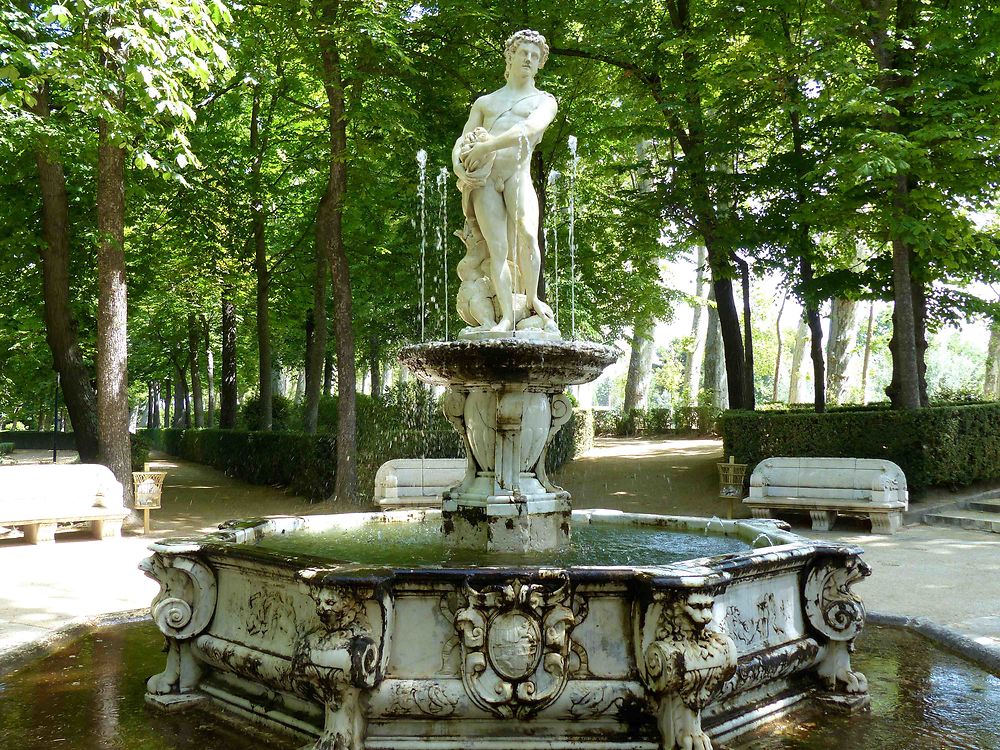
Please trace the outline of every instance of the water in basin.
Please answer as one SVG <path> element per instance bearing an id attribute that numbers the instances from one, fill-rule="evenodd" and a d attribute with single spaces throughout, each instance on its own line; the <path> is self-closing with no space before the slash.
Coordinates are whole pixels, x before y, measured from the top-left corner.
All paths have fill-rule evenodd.
<path id="1" fill-rule="evenodd" d="M 304 531 L 264 536 L 255 546 L 284 554 L 313 556 L 368 565 L 389 565 L 398 567 L 522 565 L 537 566 L 635 566 L 662 565 L 689 559 L 749 551 L 751 546 L 740 539 L 717 534 L 691 533 L 650 526 L 574 523 L 571 546 L 557 551 L 514 553 L 493 553 L 449 547 L 441 531 L 441 522 L 437 518 L 420 521 L 389 523 L 374 521 L 357 526 L 319 531 Z"/>

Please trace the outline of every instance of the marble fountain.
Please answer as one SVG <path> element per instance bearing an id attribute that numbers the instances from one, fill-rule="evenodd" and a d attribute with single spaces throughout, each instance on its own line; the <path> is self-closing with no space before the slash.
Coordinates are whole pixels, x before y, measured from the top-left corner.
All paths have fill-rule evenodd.
<path id="1" fill-rule="evenodd" d="M 228 522 L 214 535 L 156 543 L 142 569 L 161 584 L 151 612 L 167 643 L 166 667 L 147 682 L 147 703 L 168 712 L 199 706 L 229 720 L 289 734 L 315 750 L 435 748 L 677 748 L 705 750 L 813 699 L 849 711 L 868 705 L 866 678 L 851 668 L 852 645 L 863 625 L 866 610 L 850 587 L 869 573 L 857 548 L 797 538 L 781 522 L 707 519 L 572 510 L 569 493 L 545 476 L 545 448 L 573 413 L 565 386 L 592 381 L 617 356 L 609 346 L 561 339 L 549 307 L 538 298 L 537 204 L 528 173 L 530 153 L 556 112 L 556 100 L 533 86 L 549 50 L 540 34 L 523 30 L 507 40 L 507 85 L 477 101 L 452 153 L 466 217 L 458 310 L 469 326 L 454 340 L 406 347 L 400 359 L 424 381 L 447 386 L 441 407 L 466 444 L 467 470 L 464 480 L 444 493 L 440 510 L 266 518 Z M 713 554 L 699 554 L 701 539 L 713 540 Z M 418 540 L 397 550 L 389 537 Z"/>

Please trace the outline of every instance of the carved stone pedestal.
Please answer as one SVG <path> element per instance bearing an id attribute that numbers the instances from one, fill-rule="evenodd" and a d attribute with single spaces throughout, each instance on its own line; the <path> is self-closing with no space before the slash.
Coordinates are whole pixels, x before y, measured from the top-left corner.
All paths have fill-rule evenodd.
<path id="1" fill-rule="evenodd" d="M 589 343 L 528 341 L 508 338 L 477 341 L 443 342 L 407 347 L 400 359 L 424 381 L 449 387 L 442 403 L 444 413 L 464 440 L 468 463 L 465 479 L 442 494 L 443 531 L 447 542 L 455 546 L 491 552 L 545 551 L 559 548 L 570 542 L 570 494 L 550 482 L 545 473 L 546 451 L 555 435 L 572 416 L 572 403 L 562 392 L 567 385 L 592 381 L 617 355 L 611 348 Z"/>

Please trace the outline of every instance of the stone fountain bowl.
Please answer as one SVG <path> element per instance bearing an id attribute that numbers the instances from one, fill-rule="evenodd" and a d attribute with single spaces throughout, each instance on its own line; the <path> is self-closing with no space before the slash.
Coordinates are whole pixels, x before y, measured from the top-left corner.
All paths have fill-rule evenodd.
<path id="1" fill-rule="evenodd" d="M 162 586 L 151 613 L 168 640 L 167 668 L 147 683 L 147 702 L 166 711 L 200 703 L 230 719 L 284 731 L 317 749 L 602 748 L 641 750 L 687 746 L 706 750 L 813 696 L 841 708 L 857 708 L 867 701 L 865 677 L 851 670 L 849 650 L 864 621 L 864 607 L 849 588 L 868 572 L 857 548 L 799 538 L 773 520 L 726 521 L 587 510 L 573 512 L 573 524 L 599 524 L 627 533 L 643 527 L 741 538 L 743 551 L 659 565 L 437 565 L 361 564 L 340 559 L 336 548 L 323 555 L 267 548 L 267 540 L 338 529 L 352 533 L 369 524 L 440 524 L 440 510 L 257 519 L 224 524 L 220 532 L 197 539 L 173 539 L 154 544 L 142 568 Z"/>
<path id="2" fill-rule="evenodd" d="M 577 341 L 536 341 L 511 338 L 473 341 L 465 340 L 418 344 L 405 347 L 399 355 L 399 360 L 423 381 L 438 385 L 486 386 L 515 383 L 542 388 L 556 388 L 589 382 L 597 378 L 605 368 L 617 359 L 618 353 L 615 348 L 591 342 Z"/>

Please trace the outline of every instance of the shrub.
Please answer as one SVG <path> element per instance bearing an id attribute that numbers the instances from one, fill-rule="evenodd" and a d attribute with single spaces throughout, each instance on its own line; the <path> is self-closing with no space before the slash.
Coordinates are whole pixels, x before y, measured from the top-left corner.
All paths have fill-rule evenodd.
<path id="1" fill-rule="evenodd" d="M 70 432 L 36 431 L 6 431 L 0 433 L 0 441 L 14 443 L 15 449 L 26 450 L 52 450 L 54 441 L 57 450 L 76 450 L 74 435 Z"/>
<path id="2" fill-rule="evenodd" d="M 883 458 L 898 464 L 905 473 L 909 488 L 917 490 L 936 485 L 954 487 L 965 486 L 975 482 L 1000 479 L 1000 403 L 952 406 L 935 406 L 914 410 L 892 410 L 887 408 L 843 409 L 820 414 L 804 412 L 726 412 L 721 421 L 726 455 L 735 455 L 739 461 L 753 465 L 770 456 L 801 456 Z"/>
<path id="3" fill-rule="evenodd" d="M 272 399 L 272 431 L 283 431 L 291 429 L 299 420 L 296 407 L 293 401 L 279 394 L 273 394 Z M 261 414 L 259 397 L 255 395 L 244 402 L 239 411 L 237 422 L 239 428 L 246 430 L 259 430 Z"/>
<path id="4" fill-rule="evenodd" d="M 594 410 L 595 435 L 617 437 L 655 436 L 675 434 L 692 434 L 710 435 L 717 433 L 717 421 L 721 411 L 709 406 L 702 406 L 666 408 L 634 409 L 626 414 L 619 411 L 603 410 Z"/>
<path id="5" fill-rule="evenodd" d="M 288 486 L 293 492 L 314 501 L 327 499 L 333 493 L 336 471 L 336 436 L 330 433 L 307 434 L 298 432 L 260 432 L 208 429 L 196 430 L 163 429 L 143 431 L 143 435 L 158 449 L 183 458 L 215 467 L 234 477 L 253 484 Z M 358 493 L 361 498 L 371 498 L 376 470 L 387 460 L 407 456 L 421 456 L 429 458 L 459 457 L 463 454 L 462 440 L 449 424 L 446 429 L 418 430 L 378 421 L 358 421 Z M 552 471 L 589 448 L 593 441 L 592 418 L 589 411 L 576 410 L 570 421 L 557 435 L 546 456 L 546 469 Z"/>
<path id="6" fill-rule="evenodd" d="M 150 448 L 149 442 L 142 436 L 138 434 L 130 434 L 130 449 L 132 472 L 142 471 L 148 459 Z"/>
<path id="7" fill-rule="evenodd" d="M 14 442 L 0 442 L 0 455 L 6 455 L 12 453 L 14 449 Z"/>

